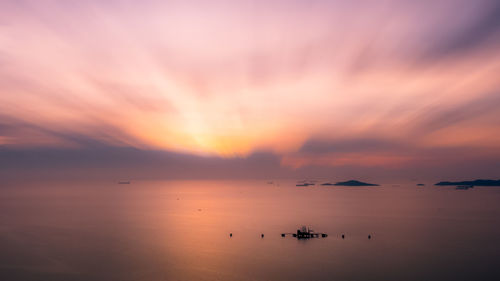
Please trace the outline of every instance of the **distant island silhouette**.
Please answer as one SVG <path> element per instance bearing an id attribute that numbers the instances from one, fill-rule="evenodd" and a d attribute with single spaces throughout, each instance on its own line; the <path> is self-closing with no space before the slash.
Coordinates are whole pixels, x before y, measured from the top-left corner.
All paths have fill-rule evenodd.
<path id="1" fill-rule="evenodd" d="M 463 181 L 455 182 L 445 181 L 436 183 L 435 185 L 442 186 L 456 185 L 467 186 L 500 186 L 500 180 L 494 180 L 476 179 L 478 180 L 470 181 Z"/>
<path id="2" fill-rule="evenodd" d="M 348 181 L 342 182 L 338 182 L 334 184 L 330 183 L 324 183 L 321 185 L 326 186 L 378 186 L 380 185 L 376 184 L 367 183 L 355 180 L 350 180 Z"/>

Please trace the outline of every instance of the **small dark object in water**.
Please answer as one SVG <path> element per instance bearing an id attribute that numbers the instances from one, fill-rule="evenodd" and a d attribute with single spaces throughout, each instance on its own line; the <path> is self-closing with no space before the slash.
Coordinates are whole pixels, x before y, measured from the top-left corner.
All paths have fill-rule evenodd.
<path id="1" fill-rule="evenodd" d="M 296 181 L 296 186 L 305 187 L 309 186 L 313 186 L 315 185 L 315 181 L 311 180 L 312 181 L 306 180 Z"/>
<path id="2" fill-rule="evenodd" d="M 315 185 L 314 183 L 299 183 L 297 184 L 296 185 L 296 186 L 301 187 L 305 187 Z"/>
<path id="3" fill-rule="evenodd" d="M 228 235 L 231 237 L 234 235 L 231 233 Z"/>
<path id="4" fill-rule="evenodd" d="M 311 229 L 307 227 L 303 226 L 302 227 L 302 228 L 297 230 L 297 232 L 295 233 L 282 233 L 281 236 L 283 237 L 287 237 L 285 236 L 290 235 L 296 238 L 300 239 L 319 238 L 320 238 L 320 236 L 324 238 L 328 236 L 328 234 L 324 233 L 317 233 L 315 232 Z M 262 234 L 262 238 L 263 236 L 265 234 Z"/>
<path id="5" fill-rule="evenodd" d="M 311 229 L 305 226 L 302 226 L 302 228 L 297 230 L 296 234 L 294 234 L 294 237 L 298 237 L 296 238 L 301 239 L 318 238 L 321 234 L 323 236 L 321 237 L 326 237 L 324 233 L 316 233 Z"/>
<path id="6" fill-rule="evenodd" d="M 130 181 L 119 181 L 118 184 L 130 184 Z"/>
<path id="7" fill-rule="evenodd" d="M 202 211 L 202 209 L 198 209 L 198 211 Z"/>
<path id="8" fill-rule="evenodd" d="M 419 183 L 418 182 L 417 186 L 425 186 L 425 184 Z"/>
<path id="9" fill-rule="evenodd" d="M 473 185 L 460 185 L 456 187 L 456 190 L 467 190 L 471 188 L 475 188 L 474 187 Z"/>
<path id="10" fill-rule="evenodd" d="M 368 235 L 368 239 L 371 239 L 371 235 Z"/>
<path id="11" fill-rule="evenodd" d="M 343 234 L 341 236 L 343 240 L 345 237 L 345 235 Z"/>
<path id="12" fill-rule="evenodd" d="M 261 238 L 264 238 L 264 234 L 261 234 Z"/>

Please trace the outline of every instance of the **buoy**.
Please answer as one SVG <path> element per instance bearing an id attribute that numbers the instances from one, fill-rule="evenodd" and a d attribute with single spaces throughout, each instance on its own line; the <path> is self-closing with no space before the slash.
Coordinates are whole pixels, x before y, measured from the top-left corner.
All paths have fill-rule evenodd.
<path id="1" fill-rule="evenodd" d="M 232 235 L 234 234 L 230 233 L 230 237 L 232 237 Z"/>
<path id="2" fill-rule="evenodd" d="M 368 235 L 368 239 L 371 239 L 371 235 Z"/>
<path id="3" fill-rule="evenodd" d="M 341 237 L 342 237 L 343 240 L 345 237 L 345 235 L 343 233 Z"/>
<path id="4" fill-rule="evenodd" d="M 264 234 L 261 234 L 261 238 L 264 238 Z"/>

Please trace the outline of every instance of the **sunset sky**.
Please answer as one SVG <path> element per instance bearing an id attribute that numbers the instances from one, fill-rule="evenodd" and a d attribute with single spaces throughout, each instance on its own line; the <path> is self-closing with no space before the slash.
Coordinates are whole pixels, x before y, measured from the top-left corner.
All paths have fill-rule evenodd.
<path id="1" fill-rule="evenodd" d="M 184 177 L 203 177 L 229 170 L 238 176 L 289 176 L 300 170 L 300 176 L 340 175 L 376 178 L 381 171 L 413 177 L 438 177 L 441 172 L 449 177 L 499 177 L 500 165 L 500 2 L 495 0 L 316 1 L 280 0 L 256 1 L 219 0 L 213 1 L 42 1 L 0 0 L 0 166 L 4 173 L 47 171 L 51 168 L 72 167 L 74 173 L 123 167 L 120 175 L 152 165 L 155 170 L 143 175 L 172 175 L 172 168 Z"/>

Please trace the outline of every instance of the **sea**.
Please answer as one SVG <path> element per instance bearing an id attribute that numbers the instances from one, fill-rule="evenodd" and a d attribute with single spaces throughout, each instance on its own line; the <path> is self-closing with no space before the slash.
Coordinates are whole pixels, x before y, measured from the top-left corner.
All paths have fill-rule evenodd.
<path id="1" fill-rule="evenodd" d="M 213 180 L 157 181 L 133 180 L 128 184 L 120 184 L 116 181 L 54 181 L 7 183 L 0 186 L 0 281 L 31 280 L 55 281 L 102 280 L 183 280 L 187 281 L 200 280 L 405 280 L 500 280 L 500 187 L 476 187 L 466 190 L 457 190 L 452 186 L 435 186 L 430 181 L 419 187 L 416 182 L 398 183 L 383 183 L 379 186 L 356 187 L 344 186 L 322 186 L 320 180 L 313 186 L 296 186 L 296 180 Z M 298 239 L 290 235 L 304 226 L 328 237 Z"/>

